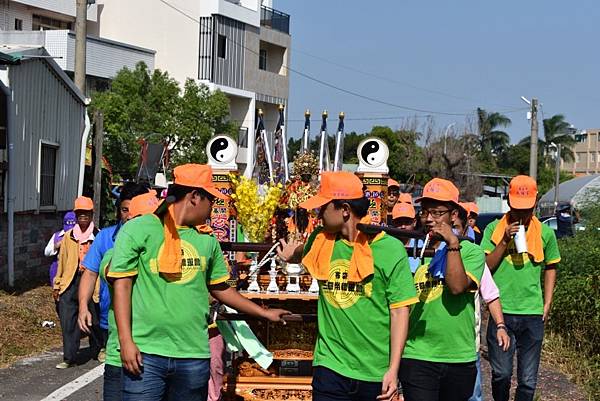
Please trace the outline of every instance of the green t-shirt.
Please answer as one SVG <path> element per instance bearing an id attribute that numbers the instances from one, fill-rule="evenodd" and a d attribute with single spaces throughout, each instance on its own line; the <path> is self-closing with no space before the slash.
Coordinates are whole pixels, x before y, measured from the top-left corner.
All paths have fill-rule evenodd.
<path id="1" fill-rule="evenodd" d="M 162 223 L 155 214 L 141 216 L 130 221 L 123 226 L 115 242 L 113 258 L 108 276 L 112 278 L 137 276 L 132 289 L 132 329 L 133 339 L 141 352 L 168 357 L 183 358 L 210 358 L 208 341 L 207 320 L 209 310 L 207 285 L 225 282 L 229 276 L 219 244 L 212 235 L 201 234 L 193 227 L 177 227 L 181 241 L 182 259 L 182 271 L 181 275 L 163 274 L 158 272 L 158 262 L 164 239 Z"/>
<path id="2" fill-rule="evenodd" d="M 513 239 L 508 245 L 507 252 L 497 269 L 493 270 L 493 278 L 499 289 L 504 313 L 524 315 L 543 315 L 543 299 L 541 287 L 541 273 L 544 266 L 558 263 L 561 259 L 555 233 L 548 225 L 542 223 L 542 235 L 544 258 L 544 263 L 535 263 L 528 254 L 517 254 Z M 496 220 L 488 225 L 485 230 L 481 244 L 486 254 L 492 253 L 496 246 L 491 239 L 493 233 L 500 220 Z"/>
<path id="3" fill-rule="evenodd" d="M 328 281 L 319 281 L 320 287 L 318 306 L 318 334 L 314 354 L 314 366 L 323 366 L 351 379 L 377 382 L 382 380 L 389 367 L 390 329 L 390 309 L 410 305 L 417 302 L 416 295 L 413 285 L 406 252 L 401 242 L 387 235 L 383 234 L 376 237 L 370 244 L 374 261 L 374 274 L 361 283 L 348 283 L 347 278 L 348 269 L 353 250 L 352 244 L 339 238 L 335 243 L 330 265 Z M 316 235 L 321 229 L 317 229 L 310 236 L 305 247 L 305 254 L 309 251 Z"/>
<path id="4" fill-rule="evenodd" d="M 426 258 L 423 265 L 419 266 L 414 275 L 414 283 L 420 302 L 412 306 L 410 316 L 409 331 L 403 357 L 433 362 L 456 363 L 474 362 L 477 358 L 476 352 L 474 294 L 471 290 L 458 295 L 453 295 L 445 284 L 444 279 L 437 279 L 431 276 L 428 271 L 431 258 Z M 467 241 L 462 241 L 460 254 L 466 273 L 478 286 L 482 276 L 485 264 L 485 255 L 480 247 Z"/>
<path id="5" fill-rule="evenodd" d="M 110 282 L 106 278 L 106 268 L 112 258 L 113 250 L 111 247 L 104 255 L 100 265 L 99 274 L 101 280 L 105 281 L 110 293 L 111 302 L 108 313 L 108 338 L 106 346 L 106 359 L 105 363 L 109 365 L 120 367 L 122 366 L 120 355 L 120 350 L 118 334 L 112 301 L 114 294 L 113 288 Z"/>

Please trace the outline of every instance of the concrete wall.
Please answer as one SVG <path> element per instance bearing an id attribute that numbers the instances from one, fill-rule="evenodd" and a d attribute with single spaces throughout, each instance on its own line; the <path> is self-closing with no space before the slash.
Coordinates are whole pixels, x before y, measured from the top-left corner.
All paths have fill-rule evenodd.
<path id="1" fill-rule="evenodd" d="M 20 3 L 24 5 L 50 11 L 67 16 L 74 17 L 76 16 L 76 2 L 73 0 L 14 0 L 9 3 Z M 96 21 L 97 17 L 97 4 L 87 5 L 87 19 L 90 21 Z"/>
<path id="2" fill-rule="evenodd" d="M 100 37 L 151 49 L 156 50 L 155 67 L 168 72 L 170 76 L 183 84 L 186 78 L 198 79 L 199 44 L 199 26 L 200 6 L 203 1 L 181 0 L 175 2 L 180 12 L 159 1 L 154 2 L 150 5 L 146 0 L 100 0 L 98 5 L 99 33 Z M 182 12 L 190 16 L 185 16 Z"/>
<path id="3" fill-rule="evenodd" d="M 39 284 L 49 283 L 49 269 L 52 259 L 44 257 L 44 249 L 52 234 L 62 228 L 62 224 L 64 212 L 54 213 L 26 214 L 19 213 L 15 215 L 15 288 L 32 288 Z M 7 289 L 8 283 L 7 258 L 7 216 L 4 212 L 0 217 L 0 288 Z"/>
<path id="4" fill-rule="evenodd" d="M 244 89 L 250 91 L 273 97 L 287 99 L 289 96 L 289 78 L 285 66 L 289 65 L 289 60 L 291 41 L 291 37 L 281 32 L 265 27 L 258 29 L 247 25 L 246 30 L 246 47 L 249 48 L 245 51 L 244 82 Z M 276 73 L 259 69 L 259 50 L 261 41 L 275 45 L 286 50 L 283 59 L 283 67 L 280 69 L 281 73 Z"/>
<path id="5" fill-rule="evenodd" d="M 32 13 L 31 9 L 24 5 L 18 3 L 6 1 L 2 1 L 0 4 L 0 30 L 15 30 L 15 19 L 19 19 L 22 20 L 22 28 L 24 31 L 32 29 Z"/>

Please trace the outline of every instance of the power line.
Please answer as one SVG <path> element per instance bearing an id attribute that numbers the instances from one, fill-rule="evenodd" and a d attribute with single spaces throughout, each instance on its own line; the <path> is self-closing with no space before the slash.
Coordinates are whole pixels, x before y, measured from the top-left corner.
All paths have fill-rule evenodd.
<path id="1" fill-rule="evenodd" d="M 426 88 L 415 85 L 408 82 L 400 81 L 355 68 L 344 64 L 335 62 L 299 49 L 293 46 L 292 51 L 297 52 L 321 61 L 338 67 L 380 80 L 408 87 L 425 92 L 446 97 L 478 103 L 480 103 L 477 99 L 454 95 L 441 91 Z M 500 106 L 507 107 L 509 106 L 497 104 Z"/>
<path id="2" fill-rule="evenodd" d="M 287 70 L 314 82 L 338 91 L 344 93 L 366 100 L 383 105 L 409 111 L 438 115 L 459 116 L 465 116 L 472 115 L 473 112 L 464 113 L 448 112 L 436 111 L 401 105 L 382 100 L 347 89 L 341 87 L 322 80 L 284 65 Z M 210 29 L 210 28 L 199 20 L 165 0 L 158 0 L 161 2 L 182 15 L 204 27 Z M 228 37 L 229 41 L 254 54 L 260 57 L 259 53 Z"/>

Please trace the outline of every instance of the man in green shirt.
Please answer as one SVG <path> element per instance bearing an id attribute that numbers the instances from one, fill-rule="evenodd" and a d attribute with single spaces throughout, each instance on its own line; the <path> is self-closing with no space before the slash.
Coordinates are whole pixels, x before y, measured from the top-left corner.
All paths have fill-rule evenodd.
<path id="1" fill-rule="evenodd" d="M 496 331 L 492 325 L 488 324 L 487 340 L 492 372 L 492 393 L 495 401 L 507 401 L 509 397 L 513 367 L 513 355 L 517 349 L 517 359 L 518 385 L 516 391 L 515 400 L 520 401 L 533 400 L 535 392 L 544 331 L 544 323 L 548 316 L 551 307 L 556 277 L 556 266 L 561 259 L 554 231 L 546 225 L 541 223 L 533 214 L 537 199 L 537 183 L 529 176 L 516 176 L 511 180 L 509 188 L 509 201 L 510 211 L 500 220 L 496 220 L 486 227 L 481 244 L 486 254 L 487 264 L 500 291 L 503 307 L 506 327 L 511 338 L 511 346 L 508 352 L 503 352 L 497 344 Z M 521 253 L 517 252 L 514 236 L 519 230 L 519 226 L 525 226 L 526 252 Z M 541 281 L 542 272 L 544 277 L 544 292 L 542 296 Z"/>
<path id="2" fill-rule="evenodd" d="M 422 197 L 418 200 L 422 206 L 421 212 L 425 230 L 444 241 L 433 239 L 431 245 L 437 250 L 433 259 L 426 259 L 414 274 L 414 283 L 420 303 L 411 307 L 408 338 L 402 359 L 400 377 L 405 401 L 468 400 L 473 393 L 476 376 L 476 354 L 474 291 L 478 289 L 485 265 L 485 256 L 480 247 L 468 241 L 459 241 L 452 229 L 454 220 L 458 218 L 459 190 L 449 181 L 436 178 L 425 184 Z"/>
<path id="3" fill-rule="evenodd" d="M 318 335 L 314 352 L 313 401 L 342 400 L 391 400 L 397 392 L 397 376 L 408 327 L 408 306 L 417 301 L 405 249 L 401 242 L 383 233 L 376 236 L 369 236 L 358 231 L 357 225 L 367 214 L 369 203 L 363 192 L 362 183 L 356 175 L 346 172 L 322 172 L 321 177 L 321 186 L 318 194 L 299 206 L 306 209 L 319 208 L 323 226 L 316 229 L 311 235 L 304 246 L 296 242 L 284 243 L 278 255 L 286 261 L 301 261 L 313 277 L 319 281 L 318 324 Z"/>
<path id="4" fill-rule="evenodd" d="M 188 164 L 174 168 L 174 183 L 168 188 L 167 199 L 155 214 L 141 216 L 125 224 L 117 237 L 108 278 L 114 279 L 114 309 L 123 367 L 123 401 L 158 400 L 166 399 L 182 401 L 206 399 L 209 375 L 209 349 L 207 324 L 209 292 L 217 300 L 241 312 L 248 313 L 273 321 L 282 321 L 282 316 L 290 312 L 278 309 L 264 309 L 243 297 L 225 283 L 229 276 L 219 244 L 213 236 L 201 233 L 196 227 L 204 224 L 209 216 L 214 198 L 225 198 L 213 185 L 211 167 L 204 165 Z"/>

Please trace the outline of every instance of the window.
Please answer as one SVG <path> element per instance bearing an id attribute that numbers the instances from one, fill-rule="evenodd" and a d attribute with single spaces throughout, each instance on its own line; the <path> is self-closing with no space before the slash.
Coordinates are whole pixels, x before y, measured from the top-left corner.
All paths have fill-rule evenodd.
<path id="1" fill-rule="evenodd" d="M 55 177 L 57 147 L 45 144 L 41 144 L 40 183 L 40 206 L 54 206 L 54 201 Z"/>
<path id="2" fill-rule="evenodd" d="M 43 16 L 37 15 L 34 14 L 32 20 L 32 31 L 47 30 L 71 30 L 72 26 L 72 23 L 68 21 L 65 21 Z"/>
<path id="3" fill-rule="evenodd" d="M 23 29 L 22 24 L 23 26 L 23 21 L 20 19 L 15 18 L 14 25 L 14 30 L 21 31 Z"/>
<path id="4" fill-rule="evenodd" d="M 226 36 L 222 35 L 218 35 L 218 41 L 217 43 L 218 47 L 217 52 L 218 50 L 218 57 L 221 58 L 226 58 L 226 54 L 227 40 Z"/>
<path id="5" fill-rule="evenodd" d="M 591 152 L 590 155 L 590 161 L 591 163 L 595 163 L 596 161 L 596 154 L 595 152 Z"/>
<path id="6" fill-rule="evenodd" d="M 267 70 L 267 51 L 264 49 L 260 49 L 259 54 L 259 69 L 262 70 Z"/>

